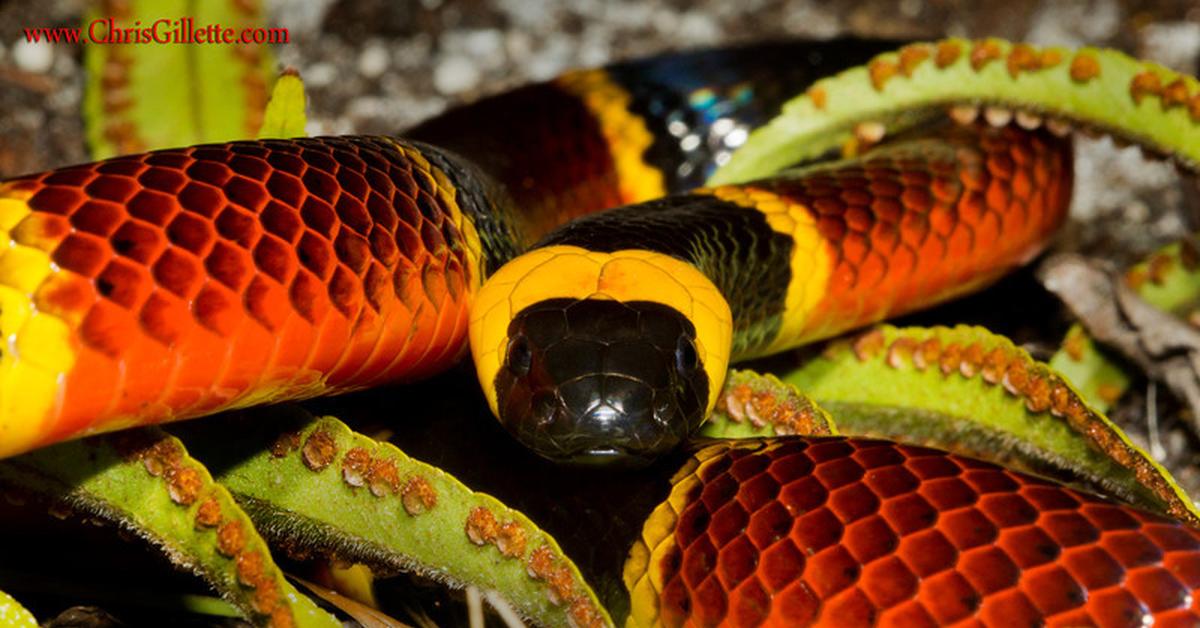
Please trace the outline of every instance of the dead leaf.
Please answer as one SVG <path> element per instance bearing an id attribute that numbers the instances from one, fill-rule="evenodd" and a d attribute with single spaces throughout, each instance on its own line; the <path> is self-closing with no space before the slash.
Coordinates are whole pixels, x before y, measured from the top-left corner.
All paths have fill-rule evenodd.
<path id="1" fill-rule="evenodd" d="M 1113 348 L 1144 370 L 1147 375 L 1165 384 L 1191 407 L 1192 429 L 1200 435 L 1200 332 L 1179 317 L 1150 305 L 1124 282 L 1112 266 L 1099 260 L 1091 260 L 1075 254 L 1060 254 L 1047 259 L 1038 270 L 1039 279 L 1046 288 L 1058 296 L 1076 316 L 1095 339 Z"/>

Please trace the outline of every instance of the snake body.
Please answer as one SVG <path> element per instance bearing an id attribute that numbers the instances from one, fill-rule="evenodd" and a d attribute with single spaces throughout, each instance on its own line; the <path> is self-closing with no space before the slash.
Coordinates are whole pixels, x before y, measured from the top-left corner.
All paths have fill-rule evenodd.
<path id="1" fill-rule="evenodd" d="M 408 138 L 354 137 L 232 142 L 133 155 L 0 182 L 0 303 L 0 456 L 87 434 L 267 402 L 329 394 L 423 377 L 451 366 L 471 346 L 487 400 L 512 433 L 550 458 L 653 457 L 680 442 L 714 405 L 727 362 L 770 353 L 944 300 L 985 284 L 1035 254 L 1065 216 L 1071 183 L 1070 142 L 1044 131 L 974 125 L 897 139 L 859 158 L 813 166 L 764 181 L 654 198 L 694 187 L 737 142 L 738 131 L 770 114 L 772 106 L 818 76 L 865 60 L 880 48 L 842 42 L 706 53 L 582 72 L 479 102 L 420 126 Z M 814 559 L 768 583 L 767 564 L 735 557 L 741 579 L 720 575 L 726 552 L 692 550 L 698 529 L 744 546 L 756 526 L 719 524 L 719 507 L 754 491 L 742 459 L 710 500 L 704 470 L 673 497 L 683 513 L 672 543 L 646 542 L 642 562 L 627 573 L 635 597 L 635 619 L 706 623 L 737 618 L 844 621 L 879 618 L 834 611 L 834 598 L 815 590 L 819 611 L 770 598 L 788 587 L 809 591 L 854 570 L 844 555 L 865 537 L 879 558 L 904 548 L 848 532 L 838 562 L 816 567 L 821 548 L 796 535 L 804 510 L 788 509 L 792 548 Z M 1164 602 L 1141 602 L 1144 616 L 1190 608 L 1196 565 L 1159 557 L 1117 566 L 1131 577 L 1142 564 L 1179 574 L 1185 594 Z M 1069 555 L 1061 551 L 1041 570 L 1017 563 L 1014 581 L 1033 587 Z M 1002 516 L 1047 516 L 1057 503 L 1033 501 L 1002 508 Z M 1194 556 L 1195 534 L 1156 520 L 1168 536 Z M 922 495 L 945 483 L 917 473 L 909 483 Z M 1092 618 L 1126 619 L 1125 607 L 1096 605 Z M 738 615 L 742 588 L 750 605 L 766 602 L 771 613 Z M 796 75 L 785 80 L 761 74 L 789 58 Z M 685 518 L 698 489 L 712 516 Z M 1148 524 L 1126 528 L 1140 544 L 1159 538 Z M 961 563 L 958 578 L 987 575 L 987 565 Z M 763 451 L 824 450 L 795 440 Z M 934 534 L 959 529 L 935 516 L 924 524 Z M 997 492 L 1035 493 L 1022 478 Z M 1126 507 L 1104 506 L 1123 517 L 1150 521 Z M 1038 620 L 1058 611 L 1038 605 L 1029 616 Z M 897 595 L 900 584 L 866 578 Z M 1082 582 L 1069 597 L 1102 585 Z"/>
<path id="2" fill-rule="evenodd" d="M 821 76 L 866 59 L 888 45 L 843 43 L 770 45 L 730 53 L 706 52 L 577 73 L 494 97 L 430 121 L 407 135 L 468 154 L 470 162 L 427 143 L 369 137 L 243 142 L 159 151 L 30 175 L 0 183 L 0 228 L 8 233 L 0 260 L 0 329 L 8 343 L 0 360 L 0 455 L 9 455 L 76 436 L 145 423 L 196 417 L 226 409 L 413 380 L 444 370 L 466 351 L 468 309 L 484 278 L 534 243 L 555 222 L 692 186 L 711 170 L 721 151 L 704 146 L 679 146 L 677 158 L 695 165 L 692 174 L 664 173 L 668 154 L 652 165 L 642 158 L 669 129 L 678 122 L 693 136 L 721 141 L 733 131 L 763 121 L 782 100 Z M 788 77 L 773 77 L 770 68 L 800 58 Z M 522 146 L 520 160 L 502 149 Z"/>
<path id="3" fill-rule="evenodd" d="M 604 446 L 623 447 L 615 454 L 653 456 L 673 447 L 698 426 L 715 401 L 727 362 L 768 354 L 944 300 L 987 282 L 1035 253 L 1064 217 L 1070 193 L 1070 144 L 1048 134 L 978 127 L 946 130 L 938 139 L 916 140 L 877 150 L 863 160 L 818 166 L 764 182 L 705 189 L 586 216 L 550 234 L 535 249 L 500 269 L 479 293 L 472 314 L 472 346 L 478 372 L 496 414 L 518 438 L 550 458 L 613 457 Z M 589 309 L 597 320 L 641 319 L 641 327 L 686 328 L 686 333 L 654 332 L 608 338 L 585 323 Z M 524 357 L 513 365 L 515 350 L 534 355 L 532 367 Z M 577 392 L 584 387 L 605 388 L 598 396 Z M 657 347 L 654 352 L 627 348 L 625 343 Z M 684 313 L 676 326 L 663 311 Z"/>
<path id="4" fill-rule="evenodd" d="M 633 603 L 629 625 L 832 626 L 1195 626 L 1200 619 L 1196 595 L 1200 582 L 1200 532 L 1170 519 L 1125 507 L 997 466 L 935 450 L 875 440 L 835 438 L 730 441 L 704 448 L 677 475 L 669 497 L 651 515 L 626 564 L 624 578 Z"/>

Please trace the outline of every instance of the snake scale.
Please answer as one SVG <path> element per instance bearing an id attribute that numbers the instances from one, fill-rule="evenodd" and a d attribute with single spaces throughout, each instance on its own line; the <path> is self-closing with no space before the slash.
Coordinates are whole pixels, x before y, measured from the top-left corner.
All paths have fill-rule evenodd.
<path id="1" fill-rule="evenodd" d="M 1037 254 L 1066 215 L 1072 181 L 1071 141 L 1042 128 L 950 124 L 900 135 L 857 157 L 820 163 L 747 184 L 698 187 L 758 123 L 816 78 L 866 61 L 890 43 L 843 42 L 774 44 L 670 56 L 571 73 L 457 108 L 396 138 L 359 136 L 238 142 L 155 151 L 0 182 L 0 332 L 0 456 L 100 431 L 415 380 L 445 370 L 471 351 L 488 403 L 511 434 L 545 457 L 581 464 L 644 464 L 681 443 L 713 409 L 728 362 L 782 351 L 976 290 Z M 678 474 L 670 498 L 652 514 L 626 568 L 634 623 L 755 625 L 760 623 L 1067 625 L 1197 624 L 1195 590 L 1200 584 L 1200 534 L 1176 522 L 969 459 L 882 441 L 796 438 L 715 445 Z"/>

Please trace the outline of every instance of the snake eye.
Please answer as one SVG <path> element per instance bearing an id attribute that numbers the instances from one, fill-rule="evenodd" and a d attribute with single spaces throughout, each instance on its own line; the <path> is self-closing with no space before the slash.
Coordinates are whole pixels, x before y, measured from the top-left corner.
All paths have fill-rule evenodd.
<path id="1" fill-rule="evenodd" d="M 531 366 L 532 356 L 528 341 L 524 335 L 519 335 L 510 340 L 507 350 L 507 363 L 510 370 L 517 376 L 523 376 L 529 373 Z"/>
<path id="2" fill-rule="evenodd" d="M 690 374 L 692 370 L 696 368 L 698 362 L 698 358 L 695 347 L 691 339 L 686 336 L 682 335 L 678 338 L 675 354 L 675 362 L 676 368 L 681 375 L 685 375 Z"/>

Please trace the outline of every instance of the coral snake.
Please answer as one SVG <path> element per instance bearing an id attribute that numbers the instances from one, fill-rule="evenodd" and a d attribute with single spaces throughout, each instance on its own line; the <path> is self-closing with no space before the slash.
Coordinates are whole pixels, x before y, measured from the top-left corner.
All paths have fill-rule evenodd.
<path id="1" fill-rule="evenodd" d="M 1071 141 L 1043 129 L 952 124 L 893 138 L 858 157 L 810 165 L 760 182 L 697 188 L 748 132 L 816 78 L 864 62 L 890 44 L 844 41 L 776 44 L 676 55 L 571 73 L 457 108 L 403 135 L 248 141 L 155 151 L 0 182 L 0 331 L 0 455 L 11 455 L 68 438 L 274 401 L 337 393 L 437 374 L 471 351 L 489 405 L 511 434 L 545 457 L 585 464 L 645 462 L 681 443 L 713 408 L 728 363 L 797 346 L 975 290 L 1036 254 L 1065 217 L 1072 183 Z M 1175 522 L 966 458 L 881 441 L 795 438 L 714 445 L 680 473 L 670 498 L 651 517 L 626 569 L 635 623 L 885 623 L 916 625 L 973 620 L 995 625 L 1197 623 L 1200 535 Z"/>

